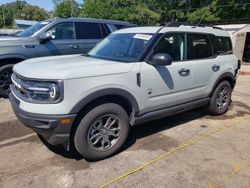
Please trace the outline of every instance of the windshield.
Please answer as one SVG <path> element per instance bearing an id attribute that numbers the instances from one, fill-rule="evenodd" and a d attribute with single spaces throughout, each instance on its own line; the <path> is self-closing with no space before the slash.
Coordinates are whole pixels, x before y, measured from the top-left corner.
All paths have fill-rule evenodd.
<path id="1" fill-rule="evenodd" d="M 146 34 L 126 33 L 120 33 L 116 34 L 111 34 L 100 43 L 88 53 L 88 56 L 96 58 L 98 58 L 116 61 L 127 62 L 133 62 L 137 61 L 140 56 L 145 48 L 146 46 L 152 38 L 153 34 Z"/>
<path id="2" fill-rule="evenodd" d="M 31 36 L 38 31 L 43 28 L 51 22 L 52 21 L 48 22 L 50 21 L 43 21 L 38 23 L 37 23 L 29 27 L 23 31 L 17 34 L 16 36 L 21 37 L 29 37 Z"/>

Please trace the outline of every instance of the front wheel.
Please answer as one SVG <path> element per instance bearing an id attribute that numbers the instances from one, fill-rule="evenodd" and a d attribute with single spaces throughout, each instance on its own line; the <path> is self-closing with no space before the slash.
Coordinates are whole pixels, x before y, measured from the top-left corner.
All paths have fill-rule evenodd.
<path id="1" fill-rule="evenodd" d="M 0 97 L 2 97 L 7 98 L 10 92 L 10 86 L 12 82 L 11 83 L 11 79 L 12 69 L 13 65 L 6 65 L 0 68 Z"/>
<path id="2" fill-rule="evenodd" d="M 229 105 L 230 105 L 231 101 L 232 88 L 229 82 L 227 81 L 221 81 L 223 82 L 219 83 L 214 92 L 211 98 L 210 103 L 208 109 L 210 113 L 210 114 L 215 115 L 221 115 L 225 113 L 228 109 Z"/>
<path id="3" fill-rule="evenodd" d="M 126 140 L 129 132 L 129 128 L 130 128 L 128 115 L 126 111 L 119 105 L 114 103 L 107 103 L 98 106 L 93 109 L 86 114 L 81 121 L 76 131 L 74 139 L 75 148 L 82 156 L 88 160 L 94 161 L 104 159 L 113 155 L 118 152 Z"/>

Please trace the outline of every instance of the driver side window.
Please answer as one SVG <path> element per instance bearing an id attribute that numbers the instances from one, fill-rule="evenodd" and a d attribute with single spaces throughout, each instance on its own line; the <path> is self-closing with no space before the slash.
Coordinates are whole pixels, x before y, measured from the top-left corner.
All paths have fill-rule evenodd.
<path id="1" fill-rule="evenodd" d="M 68 22 L 66 23 L 62 23 L 58 24 L 50 29 L 50 30 L 46 32 L 49 33 L 50 33 L 52 37 L 52 40 L 66 40 L 75 39 L 75 34 L 73 22 Z"/>
<path id="2" fill-rule="evenodd" d="M 173 61 L 181 61 L 185 59 L 185 34 L 181 33 L 168 33 L 161 39 L 160 40 L 153 50 L 153 53 L 151 57 L 153 57 L 153 55 L 160 53 L 166 53 L 170 55 L 172 57 Z"/>

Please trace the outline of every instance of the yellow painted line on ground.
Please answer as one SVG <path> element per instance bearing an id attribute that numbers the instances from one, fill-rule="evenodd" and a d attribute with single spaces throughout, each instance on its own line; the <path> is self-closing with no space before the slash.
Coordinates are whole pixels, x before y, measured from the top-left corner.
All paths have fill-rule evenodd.
<path id="1" fill-rule="evenodd" d="M 5 113 L 11 113 L 13 111 L 9 110 L 4 110 L 6 111 L 0 111 L 0 114 Z"/>
<path id="2" fill-rule="evenodd" d="M 220 128 L 218 128 L 210 132 L 204 134 L 198 137 L 195 137 L 186 142 L 179 146 L 170 150 L 163 154 L 150 161 L 139 167 L 127 172 L 124 174 L 119 176 L 108 182 L 101 185 L 100 188 L 103 188 L 115 183 L 116 182 L 143 169 L 167 157 L 176 152 L 195 144 L 204 139 L 212 135 L 220 132 L 226 129 L 236 125 L 240 123 L 249 119 L 250 119 L 250 115 L 249 115 L 239 119 L 239 120 L 233 123 Z"/>

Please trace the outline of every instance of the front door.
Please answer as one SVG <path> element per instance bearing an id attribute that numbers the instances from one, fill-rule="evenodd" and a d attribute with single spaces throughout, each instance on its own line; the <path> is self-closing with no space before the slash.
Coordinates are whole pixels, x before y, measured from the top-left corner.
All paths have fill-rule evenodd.
<path id="1" fill-rule="evenodd" d="M 58 55 L 76 54 L 79 53 L 79 47 L 76 43 L 75 31 L 73 22 L 63 22 L 65 23 L 60 23 L 51 28 L 48 32 L 52 35 L 52 40 L 51 40 L 44 44 L 40 44 L 37 49 L 37 54 L 39 54 L 39 56 Z"/>
<path id="2" fill-rule="evenodd" d="M 191 90 L 192 85 L 193 71 L 192 65 L 189 61 L 185 61 L 186 57 L 186 37 L 184 33 L 167 33 L 158 43 L 155 47 L 152 52 L 151 59 L 154 54 L 161 53 L 168 53 L 172 57 L 173 61 L 172 65 L 164 66 L 153 66 L 145 62 L 142 62 L 141 67 L 141 93 L 142 99 L 143 109 L 142 113 L 153 111 L 169 107 L 184 103 L 192 100 L 193 96 Z"/>

